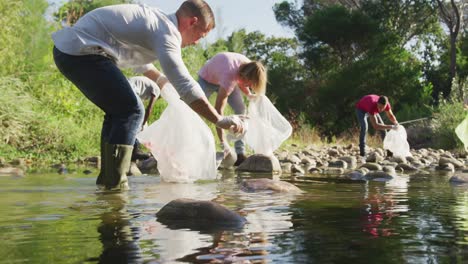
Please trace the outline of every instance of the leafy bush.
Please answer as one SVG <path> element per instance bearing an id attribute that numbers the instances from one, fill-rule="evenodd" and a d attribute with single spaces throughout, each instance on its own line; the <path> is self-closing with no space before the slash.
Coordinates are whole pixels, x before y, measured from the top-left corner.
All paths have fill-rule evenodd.
<path id="1" fill-rule="evenodd" d="M 455 102 L 451 103 L 449 102 L 443 101 L 439 106 L 436 113 L 434 115 L 434 143 L 436 148 L 450 149 L 461 148 L 463 147 L 461 141 L 457 137 L 454 130 L 459 124 L 463 121 L 467 114 L 463 107 L 463 102 Z"/>

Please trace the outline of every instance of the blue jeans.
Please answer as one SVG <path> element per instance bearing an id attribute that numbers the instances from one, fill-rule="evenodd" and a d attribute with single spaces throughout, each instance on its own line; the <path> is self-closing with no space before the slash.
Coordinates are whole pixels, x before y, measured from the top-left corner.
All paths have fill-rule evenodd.
<path id="1" fill-rule="evenodd" d="M 54 47 L 53 52 L 55 63 L 62 74 L 74 84 L 90 101 L 101 109 L 105 114 L 101 134 L 101 140 L 110 144 L 134 145 L 137 132 L 140 130 L 142 121 L 144 116 L 144 107 L 141 101 L 134 93 L 127 79 L 116 65 L 113 60 L 103 56 L 97 55 L 92 55 L 74 56 L 63 53 Z"/>
<path id="2" fill-rule="evenodd" d="M 240 115 L 245 114 L 246 110 L 245 104 L 244 104 L 242 96 L 240 89 L 236 87 L 232 93 L 228 97 L 228 103 L 233 110 L 235 114 Z M 213 92 L 218 92 L 219 86 L 208 82 L 199 76 L 198 81 L 205 94 L 208 99 Z M 243 140 L 239 140 L 235 142 L 235 150 L 237 154 L 245 154 L 245 145 Z"/>
<path id="3" fill-rule="evenodd" d="M 356 109 L 356 113 L 360 127 L 359 146 L 360 150 L 360 154 L 361 156 L 365 156 L 366 154 L 365 150 L 366 146 L 366 137 L 368 128 L 368 124 L 367 119 L 369 115 L 368 113 L 362 110 L 358 109 Z M 383 123 L 382 119 L 379 114 L 376 114 L 377 122 L 380 123 L 384 124 Z M 382 139 L 385 138 L 386 133 L 384 129 L 380 131 Z"/>

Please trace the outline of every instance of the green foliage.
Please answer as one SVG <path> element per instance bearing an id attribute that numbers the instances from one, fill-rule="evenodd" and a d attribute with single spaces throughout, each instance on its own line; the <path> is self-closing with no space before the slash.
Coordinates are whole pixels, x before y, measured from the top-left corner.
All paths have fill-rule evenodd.
<path id="1" fill-rule="evenodd" d="M 78 19 L 90 11 L 103 6 L 119 4 L 128 3 L 133 2 L 130 0 L 70 0 L 60 7 L 58 11 L 54 13 L 54 17 L 56 21 L 62 22 L 69 26 L 70 26 L 76 23 Z"/>
<path id="2" fill-rule="evenodd" d="M 455 128 L 463 121 L 466 116 L 466 111 L 463 107 L 463 103 L 459 102 L 450 103 L 444 100 L 440 104 L 435 114 L 434 122 L 434 143 L 436 148 L 452 149 L 459 148 L 463 148 L 463 144 L 458 139 L 455 133 Z"/>

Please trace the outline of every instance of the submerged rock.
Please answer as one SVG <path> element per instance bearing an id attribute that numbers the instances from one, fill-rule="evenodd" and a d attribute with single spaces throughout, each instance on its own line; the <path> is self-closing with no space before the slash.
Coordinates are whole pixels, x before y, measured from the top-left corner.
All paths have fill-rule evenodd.
<path id="1" fill-rule="evenodd" d="M 365 174 L 364 179 L 367 180 L 385 180 L 385 181 L 393 179 L 393 175 L 392 177 L 389 173 L 382 171 L 372 171 Z"/>
<path id="2" fill-rule="evenodd" d="M 297 193 L 302 192 L 299 188 L 292 184 L 287 182 L 275 180 L 273 180 L 265 178 L 262 178 L 258 179 L 250 179 L 242 181 L 241 185 L 241 189 L 248 192 L 263 191 L 267 190 L 277 192 L 292 192 Z"/>
<path id="3" fill-rule="evenodd" d="M 182 228 L 186 227 L 199 230 L 200 229 L 231 226 L 234 227 L 241 227 L 246 223 L 246 219 L 237 213 L 221 205 L 211 201 L 206 201 L 190 199 L 176 199 L 167 204 L 156 213 L 157 220 L 171 228 Z"/>
<path id="4" fill-rule="evenodd" d="M 468 174 L 464 174 L 462 175 L 456 175 L 452 176 L 449 180 L 449 182 L 459 184 L 463 184 L 468 183 Z"/>

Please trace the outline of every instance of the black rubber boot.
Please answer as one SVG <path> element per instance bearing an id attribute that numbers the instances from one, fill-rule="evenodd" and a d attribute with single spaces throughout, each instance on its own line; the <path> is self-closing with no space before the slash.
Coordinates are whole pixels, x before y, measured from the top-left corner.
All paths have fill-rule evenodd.
<path id="1" fill-rule="evenodd" d="M 106 169 L 106 174 L 104 178 L 104 183 L 107 190 L 118 190 L 122 191 L 129 190 L 127 175 L 130 169 L 131 157 L 133 149 L 133 146 L 129 145 L 116 145 L 108 144 L 109 148 L 106 154 L 108 158 L 107 163 Z"/>
<path id="2" fill-rule="evenodd" d="M 100 172 L 96 180 L 96 185 L 99 187 L 104 187 L 104 178 L 107 172 L 106 171 L 107 162 L 108 157 L 107 153 L 109 148 L 108 144 L 101 140 L 100 155 L 100 160 L 101 158 L 100 165 Z"/>

